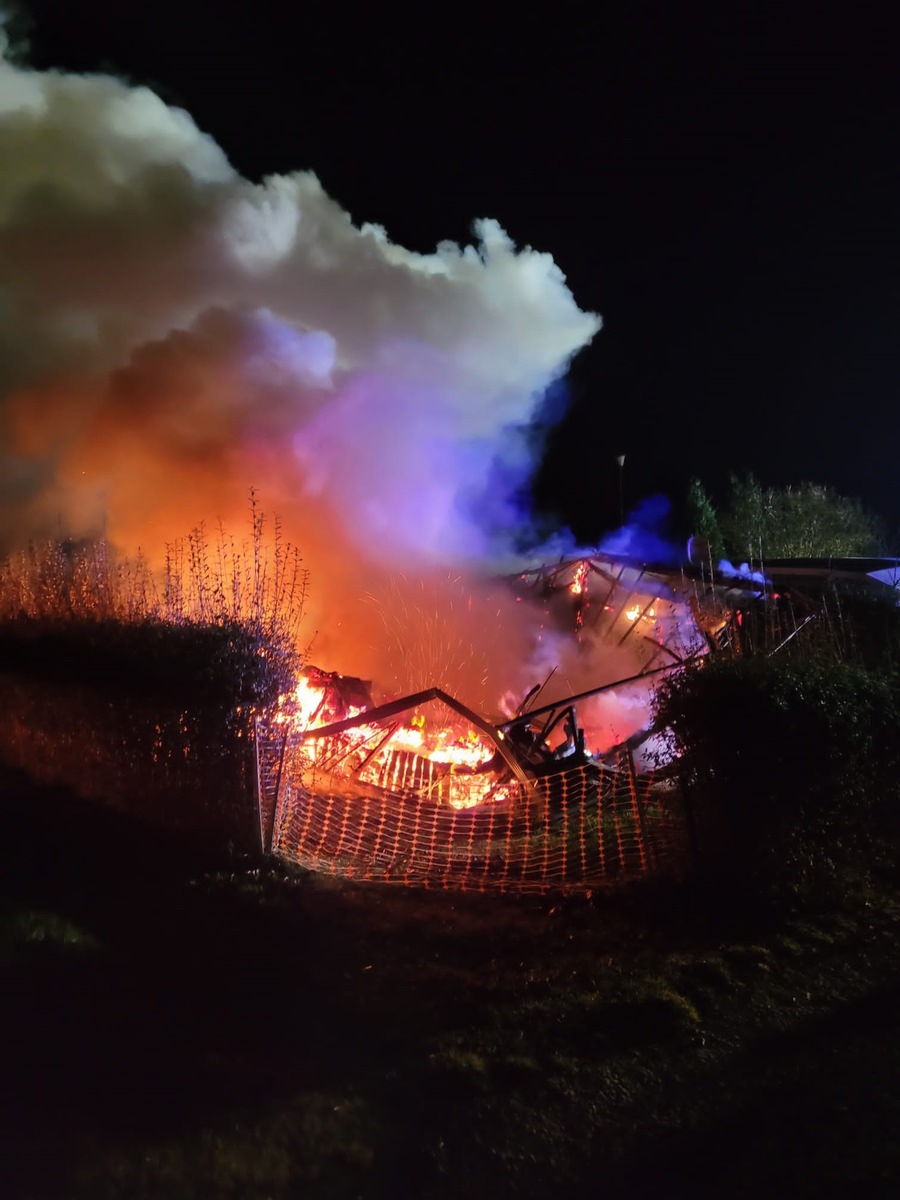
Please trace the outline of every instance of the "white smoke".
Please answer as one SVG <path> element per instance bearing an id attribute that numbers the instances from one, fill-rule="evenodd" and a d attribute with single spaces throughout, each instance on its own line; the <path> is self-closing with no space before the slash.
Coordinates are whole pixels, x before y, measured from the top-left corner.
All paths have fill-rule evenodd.
<path id="1" fill-rule="evenodd" d="M 61 529 L 78 536 L 102 529 L 126 549 L 153 550 L 202 521 L 245 517 L 248 488 L 258 487 L 262 508 L 280 513 L 287 532 L 308 558 L 320 626 L 340 627 L 365 582 L 400 565 L 477 567 L 506 556 L 522 522 L 516 498 L 534 467 L 529 429 L 539 417 L 544 393 L 601 326 L 597 316 L 580 311 L 550 255 L 515 247 L 495 220 L 476 221 L 474 246 L 443 243 L 426 256 L 399 247 L 377 226 L 356 224 L 308 170 L 251 184 L 235 172 L 222 149 L 185 114 L 149 91 L 106 76 L 31 71 L 5 59 L 0 45 L 0 423 L 5 447 L 0 465 L 0 541 Z"/>

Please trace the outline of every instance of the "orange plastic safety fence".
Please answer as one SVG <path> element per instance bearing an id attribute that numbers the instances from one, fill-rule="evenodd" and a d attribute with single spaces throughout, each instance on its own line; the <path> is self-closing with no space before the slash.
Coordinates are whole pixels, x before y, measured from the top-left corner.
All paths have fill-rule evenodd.
<path id="1" fill-rule="evenodd" d="M 263 826 L 270 820 L 270 847 L 275 854 L 305 868 L 357 879 L 475 890 L 538 891 L 612 886 L 655 874 L 678 874 L 688 855 L 685 822 L 677 788 L 659 773 L 638 774 L 627 752 L 613 766 L 583 759 L 568 766 L 563 761 L 524 784 L 500 763 L 494 770 L 469 773 L 384 744 L 376 753 L 350 755 L 340 737 L 324 738 L 315 744 L 291 734 L 260 740 L 260 787 Z"/>

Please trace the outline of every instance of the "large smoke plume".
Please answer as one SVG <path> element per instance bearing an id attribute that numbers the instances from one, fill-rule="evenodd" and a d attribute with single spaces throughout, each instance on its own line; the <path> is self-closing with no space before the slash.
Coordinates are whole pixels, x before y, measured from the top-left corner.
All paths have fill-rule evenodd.
<path id="1" fill-rule="evenodd" d="M 550 255 L 516 248 L 493 219 L 475 222 L 475 245 L 442 244 L 425 256 L 395 245 L 378 226 L 358 226 L 307 170 L 254 184 L 240 177 L 216 142 L 151 91 L 107 76 L 35 72 L 0 56 L 0 418 L 3 433 L 0 542 L 50 534 L 89 536 L 102 530 L 114 544 L 152 554 L 200 522 L 246 523 L 248 490 L 255 486 L 263 510 L 277 512 L 311 568 L 311 618 L 325 666 L 356 672 L 379 670 L 380 617 L 359 598 L 413 584 L 404 601 L 412 606 L 451 570 L 467 580 L 507 562 L 524 529 L 520 498 L 535 466 L 535 436 L 548 389 L 600 327 L 598 318 L 579 309 Z M 527 638 L 498 612 L 511 653 L 523 656 Z"/>

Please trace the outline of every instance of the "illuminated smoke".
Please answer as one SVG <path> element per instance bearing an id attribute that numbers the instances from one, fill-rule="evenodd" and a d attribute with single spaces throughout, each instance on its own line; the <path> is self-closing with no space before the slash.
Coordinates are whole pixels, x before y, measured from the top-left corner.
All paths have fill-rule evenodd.
<path id="1" fill-rule="evenodd" d="M 660 564 L 677 565 L 682 561 L 682 550 L 672 542 L 667 532 L 666 525 L 670 510 L 670 503 L 663 494 L 644 498 L 628 515 L 622 526 L 604 539 L 599 548 L 605 554 Z"/>
<path id="2" fill-rule="evenodd" d="M 547 390 L 599 328 L 599 318 L 580 311 L 550 255 L 516 249 L 495 220 L 476 221 L 474 246 L 439 245 L 433 254 L 419 255 L 392 243 L 381 228 L 356 224 L 308 171 L 249 183 L 234 171 L 219 145 L 149 90 L 108 77 L 31 71 L 0 58 L 0 413 L 7 450 L 0 464 L 0 541 L 47 533 L 105 534 L 124 549 L 154 552 L 201 521 L 246 524 L 248 489 L 257 487 L 262 509 L 278 513 L 310 566 L 318 647 L 338 670 L 367 669 L 356 655 L 378 642 L 378 617 L 359 622 L 360 597 L 409 572 L 478 571 L 508 560 L 523 527 L 518 499 L 534 470 L 534 431 Z"/>
<path id="3" fill-rule="evenodd" d="M 733 564 L 728 560 L 722 559 L 718 565 L 718 571 L 723 575 L 765 585 L 771 582 L 762 572 L 752 569 L 749 564 L 745 562 L 738 565 Z"/>

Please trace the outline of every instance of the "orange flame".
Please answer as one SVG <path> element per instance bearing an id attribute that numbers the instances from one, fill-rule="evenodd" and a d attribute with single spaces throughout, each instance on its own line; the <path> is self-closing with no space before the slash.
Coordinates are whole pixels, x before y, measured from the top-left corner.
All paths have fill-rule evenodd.
<path id="1" fill-rule="evenodd" d="M 588 563 L 584 561 L 579 564 L 576 570 L 574 578 L 570 588 L 571 594 L 579 596 L 585 594 L 587 589 L 587 583 Z"/>
<path id="2" fill-rule="evenodd" d="M 472 808 L 484 802 L 497 803 L 508 798 L 510 789 L 499 785 L 495 772 L 485 769 L 494 756 L 494 747 L 471 728 L 464 732 L 451 726 L 428 728 L 425 715 L 417 710 L 408 723 L 391 729 L 375 724 L 363 723 L 327 738 L 309 739 L 306 746 L 312 765 L 339 760 L 349 770 L 355 755 L 363 760 L 358 777 L 363 781 L 390 787 L 404 786 L 395 766 L 397 759 L 404 755 L 419 759 L 443 788 L 443 802 L 456 809 Z M 318 686 L 302 675 L 292 693 L 281 697 L 275 721 L 296 734 L 323 727 L 338 719 L 351 718 L 365 712 L 364 708 L 350 706 L 337 717 L 325 686 Z M 341 754 L 335 754 L 335 742 L 340 744 Z"/>

